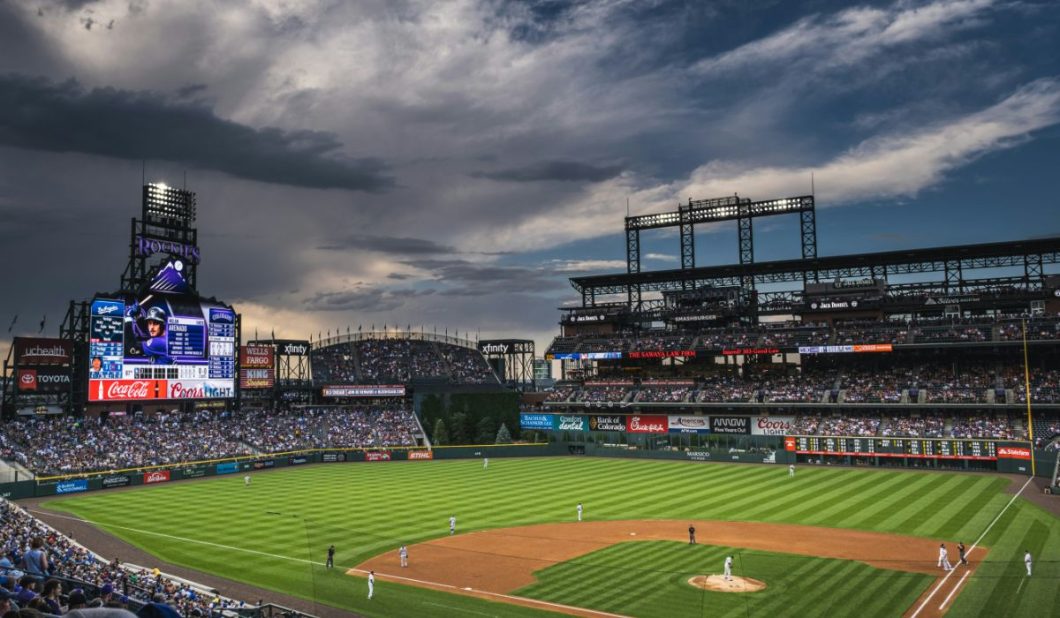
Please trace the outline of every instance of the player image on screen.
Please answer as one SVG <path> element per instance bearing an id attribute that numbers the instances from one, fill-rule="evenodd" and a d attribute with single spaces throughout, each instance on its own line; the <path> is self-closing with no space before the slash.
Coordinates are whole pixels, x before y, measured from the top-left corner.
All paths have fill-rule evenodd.
<path id="1" fill-rule="evenodd" d="M 167 315 L 165 310 L 158 306 L 152 306 L 145 312 L 139 303 L 134 303 L 126 308 L 126 320 L 130 328 L 132 336 L 129 341 L 128 356 L 134 356 L 143 355 L 151 364 L 170 364 L 174 361 L 168 352 L 167 325 Z"/>

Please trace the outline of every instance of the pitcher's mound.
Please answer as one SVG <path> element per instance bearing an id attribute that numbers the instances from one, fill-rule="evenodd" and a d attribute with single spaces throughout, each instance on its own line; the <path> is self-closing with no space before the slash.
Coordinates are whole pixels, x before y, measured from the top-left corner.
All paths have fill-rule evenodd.
<path id="1" fill-rule="evenodd" d="M 752 578 L 734 576 L 729 580 L 725 580 L 724 576 L 720 575 L 711 575 L 707 576 L 695 576 L 689 579 L 688 583 L 693 586 L 702 589 L 723 592 L 754 592 L 767 588 L 766 583 Z"/>

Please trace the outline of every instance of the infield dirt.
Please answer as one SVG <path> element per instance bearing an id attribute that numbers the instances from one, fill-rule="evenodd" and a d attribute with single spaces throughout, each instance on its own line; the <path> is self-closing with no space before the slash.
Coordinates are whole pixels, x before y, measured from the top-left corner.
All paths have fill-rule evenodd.
<path id="1" fill-rule="evenodd" d="M 409 567 L 401 568 L 396 550 L 375 557 L 347 572 L 359 576 L 374 569 L 377 578 L 553 610 L 575 615 L 604 615 L 604 612 L 549 604 L 525 598 L 510 596 L 512 592 L 535 582 L 534 572 L 621 542 L 664 540 L 686 542 L 688 524 L 694 524 L 698 543 L 705 544 L 863 562 L 877 568 L 937 575 L 929 590 L 938 585 L 945 573 L 936 566 L 939 543 L 955 546 L 953 541 L 856 530 L 750 522 L 669 520 L 591 521 L 495 529 L 448 536 L 409 546 Z M 933 603 L 917 617 L 932 618 L 945 614 Z M 967 569 L 974 570 L 988 552 L 981 548 Z M 959 578 L 951 578 L 940 593 L 946 595 Z"/>

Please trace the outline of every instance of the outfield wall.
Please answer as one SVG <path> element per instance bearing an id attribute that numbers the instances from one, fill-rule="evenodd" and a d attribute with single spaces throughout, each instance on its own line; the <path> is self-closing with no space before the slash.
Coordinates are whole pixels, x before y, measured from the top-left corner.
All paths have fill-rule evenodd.
<path id="1" fill-rule="evenodd" d="M 280 453 L 267 456 L 248 456 L 186 463 L 182 465 L 135 468 L 88 474 L 39 477 L 34 480 L 0 484 L 0 496 L 9 499 L 64 495 L 134 486 L 158 484 L 182 480 L 216 476 L 239 475 L 262 470 L 312 464 L 347 463 L 366 463 L 396 461 L 421 461 L 437 459 L 458 459 L 492 457 L 531 457 L 566 454 L 561 445 L 554 443 L 447 446 L 430 449 L 419 447 L 398 447 L 386 449 L 321 449 Z"/>

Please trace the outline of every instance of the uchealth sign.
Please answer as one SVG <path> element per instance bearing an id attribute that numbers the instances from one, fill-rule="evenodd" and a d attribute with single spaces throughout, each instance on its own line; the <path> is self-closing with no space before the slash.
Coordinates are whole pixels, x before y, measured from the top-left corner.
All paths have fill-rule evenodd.
<path id="1" fill-rule="evenodd" d="M 744 416 L 710 416 L 710 429 L 712 433 L 719 434 L 751 434 L 751 418 Z"/>
<path id="2" fill-rule="evenodd" d="M 710 433 L 709 421 L 707 416 L 681 415 L 670 415 L 668 418 L 668 429 L 670 433 L 705 434 Z"/>
<path id="3" fill-rule="evenodd" d="M 69 366 L 72 360 L 73 346 L 72 341 L 54 338 L 34 338 L 16 337 L 13 343 L 16 364 L 21 367 L 32 366 L 63 365 Z"/>
<path id="4" fill-rule="evenodd" d="M 663 415 L 634 415 L 629 417 L 627 425 L 628 432 L 633 433 L 649 433 L 658 434 L 667 433 L 668 429 L 668 417 Z"/>
<path id="5" fill-rule="evenodd" d="M 751 433 L 755 435 L 781 436 L 790 434 L 794 432 L 794 416 L 760 416 L 758 417 L 752 417 Z"/>

